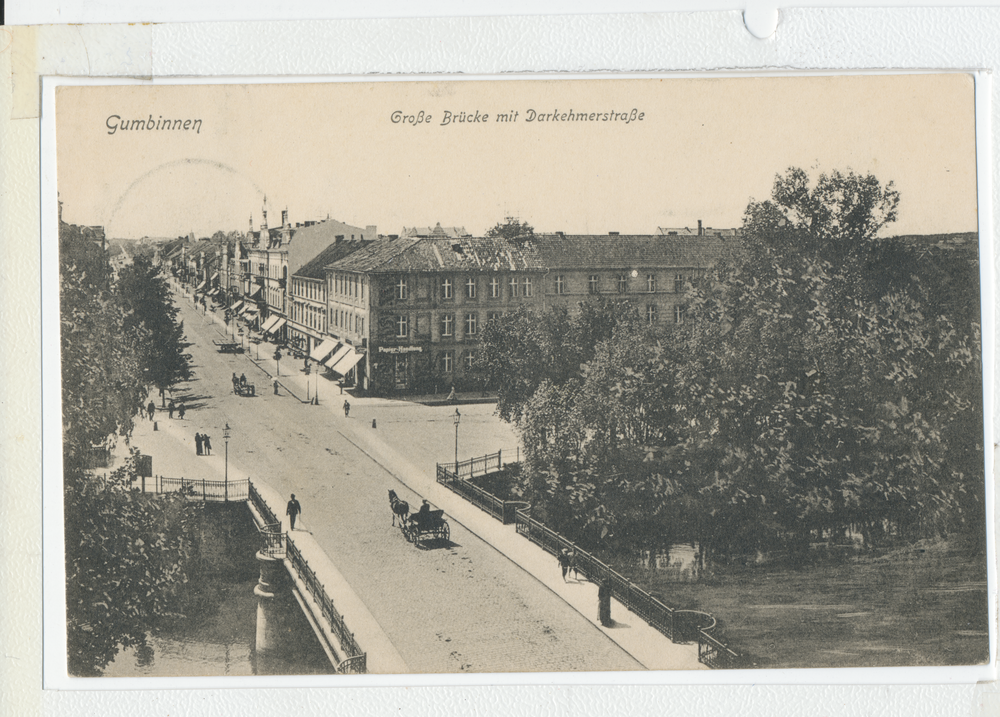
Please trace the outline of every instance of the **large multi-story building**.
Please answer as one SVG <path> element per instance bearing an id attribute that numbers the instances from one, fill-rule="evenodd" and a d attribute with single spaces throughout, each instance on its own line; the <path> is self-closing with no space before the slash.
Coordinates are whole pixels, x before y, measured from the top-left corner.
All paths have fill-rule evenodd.
<path id="1" fill-rule="evenodd" d="M 475 238 L 438 228 L 382 240 L 327 266 L 329 344 L 323 347 L 327 365 L 364 388 L 384 394 L 402 390 L 440 391 L 477 386 L 476 357 L 481 330 L 489 320 L 519 305 L 541 310 L 560 305 L 573 310 L 592 295 L 631 301 L 649 324 L 660 326 L 683 322 L 683 295 L 687 285 L 737 246 L 736 233 L 701 229 L 680 234 L 669 230 L 657 235 L 589 235 L 541 234 L 521 243 L 498 238 Z"/>
<path id="2" fill-rule="evenodd" d="M 266 204 L 260 229 L 257 233 L 251 228 L 247 238 L 247 273 L 251 278 L 250 285 L 242 300 L 256 303 L 263 331 L 279 340 L 287 338 L 287 323 L 290 307 L 289 278 L 336 241 L 353 241 L 372 240 L 376 238 L 376 226 L 362 228 L 329 219 L 319 222 L 307 222 L 293 226 L 289 223 L 287 210 L 282 210 L 280 227 L 268 227 Z"/>

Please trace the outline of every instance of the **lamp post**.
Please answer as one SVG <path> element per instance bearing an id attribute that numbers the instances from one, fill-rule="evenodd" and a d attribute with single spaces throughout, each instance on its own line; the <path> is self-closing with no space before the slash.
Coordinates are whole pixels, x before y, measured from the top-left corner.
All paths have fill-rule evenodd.
<path id="1" fill-rule="evenodd" d="M 455 475 L 458 476 L 458 430 L 461 418 L 461 415 L 457 407 L 454 415 L 455 435 Z"/>
<path id="2" fill-rule="evenodd" d="M 280 378 L 280 360 L 282 356 L 279 348 L 276 348 L 274 356 L 274 360 L 276 361 L 276 375 Z"/>
<path id="3" fill-rule="evenodd" d="M 225 470 L 224 477 L 225 475 L 224 492 L 224 501 L 228 503 L 228 445 L 231 434 L 231 429 L 227 422 L 224 428 L 225 452 Z"/>

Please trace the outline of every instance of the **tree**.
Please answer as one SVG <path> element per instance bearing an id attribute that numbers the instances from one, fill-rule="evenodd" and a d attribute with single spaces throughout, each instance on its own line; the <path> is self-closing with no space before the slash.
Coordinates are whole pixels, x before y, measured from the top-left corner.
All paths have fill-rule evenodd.
<path id="1" fill-rule="evenodd" d="M 148 263 L 125 271 L 116 283 L 101 245 L 79 227 L 60 224 L 60 301 L 62 366 L 64 498 L 68 656 L 70 672 L 76 675 L 98 674 L 116 654 L 119 646 L 142 646 L 153 618 L 167 610 L 184 578 L 185 565 L 191 554 L 189 522 L 198 510 L 183 498 L 146 495 L 131 490 L 135 478 L 134 457 L 108 477 L 98 477 L 92 469 L 119 440 L 128 441 L 135 417 L 148 393 L 155 338 L 151 328 L 171 315 L 168 308 L 146 305 L 167 298 L 156 293 L 155 276 L 152 288 L 141 286 L 142 277 L 149 272 Z"/>
<path id="2" fill-rule="evenodd" d="M 503 238 L 517 244 L 523 243 L 534 238 L 534 228 L 526 222 L 521 222 L 517 217 L 507 216 L 503 221 L 498 223 L 486 231 L 485 236 L 489 238 Z"/>

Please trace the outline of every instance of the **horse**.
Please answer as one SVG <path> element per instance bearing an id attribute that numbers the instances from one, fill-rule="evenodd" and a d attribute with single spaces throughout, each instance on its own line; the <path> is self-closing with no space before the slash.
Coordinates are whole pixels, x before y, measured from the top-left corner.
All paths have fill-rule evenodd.
<path id="1" fill-rule="evenodd" d="M 398 516 L 402 525 L 404 525 L 409 513 L 409 506 L 407 502 L 399 499 L 395 491 L 390 489 L 388 493 L 390 505 L 393 515 L 393 521 L 392 525 L 395 526 L 395 521 Z"/>

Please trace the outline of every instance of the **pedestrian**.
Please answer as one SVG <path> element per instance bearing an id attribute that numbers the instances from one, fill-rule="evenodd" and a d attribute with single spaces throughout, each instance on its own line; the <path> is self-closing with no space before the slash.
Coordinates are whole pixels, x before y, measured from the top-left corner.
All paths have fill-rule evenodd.
<path id="1" fill-rule="evenodd" d="M 600 584 L 598 593 L 599 611 L 598 615 L 600 624 L 605 627 L 612 627 L 614 623 L 611 617 L 611 582 L 609 578 L 605 578 Z"/>
<path id="2" fill-rule="evenodd" d="M 202 437 L 204 451 L 205 455 L 211 455 L 211 443 L 210 438 L 206 433 Z"/>
<path id="3" fill-rule="evenodd" d="M 147 406 L 147 411 L 149 420 L 153 420 L 156 408 L 154 402 L 151 400 Z"/>
<path id="4" fill-rule="evenodd" d="M 279 384 L 276 378 L 273 383 L 274 396 L 275 395 L 279 395 L 278 388 Z"/>
<path id="5" fill-rule="evenodd" d="M 349 417 L 350 410 L 351 406 L 347 400 L 345 400 L 343 405 L 343 409 L 345 414 L 345 417 Z"/>
<path id="6" fill-rule="evenodd" d="M 242 373 L 239 379 L 239 380 L 241 386 L 246 386 L 247 382 L 247 380 L 245 374 L 246 373 Z M 234 376 L 235 378 L 235 373 Z"/>
<path id="7" fill-rule="evenodd" d="M 168 415 L 169 419 L 173 419 L 174 415 L 175 407 L 174 401 L 171 399 L 169 403 L 168 410 Z"/>
<path id="8" fill-rule="evenodd" d="M 183 404 L 184 403 L 180 403 L 177 408 L 178 414 L 179 419 L 183 420 L 186 412 L 186 410 Z"/>
<path id="9" fill-rule="evenodd" d="M 577 556 L 574 549 L 570 549 L 567 554 L 568 562 L 568 570 L 567 572 L 572 574 L 573 578 L 578 581 L 579 580 L 579 576 L 576 564 L 576 560 Z"/>
<path id="10" fill-rule="evenodd" d="M 195 436 L 196 450 L 196 455 L 203 455 L 203 439 L 201 434 L 196 432 Z"/>
<path id="11" fill-rule="evenodd" d="M 288 502 L 286 510 L 286 514 L 289 516 L 290 526 L 290 530 L 295 530 L 295 524 L 297 516 L 302 513 L 302 508 L 300 504 L 296 499 L 295 494 L 291 494 L 291 498 Z"/>
<path id="12" fill-rule="evenodd" d="M 560 568 L 562 577 L 565 583 L 566 582 L 570 563 L 567 549 L 563 548 L 557 556 L 557 561 Z"/>

